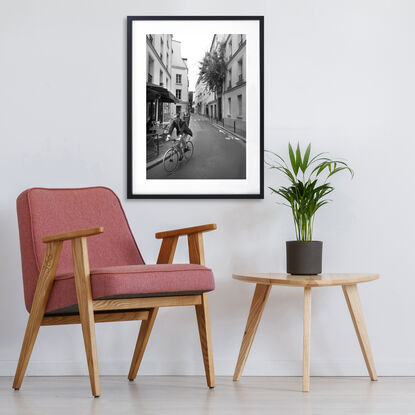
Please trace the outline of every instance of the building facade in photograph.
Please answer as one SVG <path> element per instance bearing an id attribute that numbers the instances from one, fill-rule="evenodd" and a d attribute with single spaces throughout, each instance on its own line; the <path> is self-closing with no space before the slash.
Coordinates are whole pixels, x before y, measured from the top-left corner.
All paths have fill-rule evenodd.
<path id="1" fill-rule="evenodd" d="M 195 111 L 199 114 L 203 115 L 215 120 L 222 120 L 222 103 L 221 96 L 218 97 L 216 93 L 209 91 L 207 87 L 199 76 L 195 89 L 195 94 L 194 101 Z M 227 35 L 219 34 L 215 34 L 212 39 L 211 45 L 209 51 L 211 53 L 218 49 L 221 43 L 225 41 Z"/>
<path id="2" fill-rule="evenodd" d="M 209 106 L 209 102 L 212 102 L 214 99 L 214 93 L 210 92 L 200 77 L 199 77 L 195 87 L 194 96 L 193 98 L 194 100 L 195 113 L 209 117 L 210 117 Z"/>
<path id="3" fill-rule="evenodd" d="M 225 43 L 226 77 L 223 92 L 223 101 L 222 106 L 224 127 L 234 131 L 244 137 L 246 136 L 246 35 L 242 34 L 228 34 Z"/>
<path id="4" fill-rule="evenodd" d="M 165 94 L 172 89 L 172 66 L 173 42 L 171 34 L 148 34 L 146 39 L 147 57 L 147 87 Z M 153 99 L 147 98 L 147 113 L 150 118 L 155 121 L 164 122 L 169 121 L 171 117 L 171 108 L 174 104 L 167 102 L 162 102 L 158 103 Z"/>
<path id="5" fill-rule="evenodd" d="M 200 114 L 223 123 L 224 127 L 244 137 L 246 136 L 246 35 L 242 34 L 214 34 L 210 50 L 210 54 L 221 46 L 225 47 L 226 76 L 222 89 L 222 93 L 214 93 L 209 91 L 207 87 L 200 78 L 196 85 L 194 97 L 194 101 L 195 111 Z"/>
<path id="6" fill-rule="evenodd" d="M 147 73 L 148 75 L 147 82 L 164 87 L 169 91 L 171 84 L 172 52 L 172 34 L 149 34 L 147 37 Z"/>
<path id="7" fill-rule="evenodd" d="M 194 91 L 189 91 L 188 94 L 188 98 L 189 112 L 192 113 L 194 112 L 193 104 L 195 103 L 193 101 Z"/>
<path id="8" fill-rule="evenodd" d="M 172 86 L 171 91 L 178 101 L 174 107 L 174 115 L 179 112 L 182 117 L 186 114 L 190 113 L 188 92 L 189 92 L 188 68 L 187 63 L 187 59 L 182 57 L 181 50 L 181 41 L 172 40 L 172 62 L 171 66 L 172 82 Z"/>
<path id="9" fill-rule="evenodd" d="M 223 104 L 222 95 L 215 92 L 210 92 L 207 96 L 206 111 L 206 115 L 212 119 L 219 120 L 223 120 Z M 227 35 L 223 34 L 215 34 L 213 37 L 209 53 L 218 52 L 221 45 L 226 42 Z"/>

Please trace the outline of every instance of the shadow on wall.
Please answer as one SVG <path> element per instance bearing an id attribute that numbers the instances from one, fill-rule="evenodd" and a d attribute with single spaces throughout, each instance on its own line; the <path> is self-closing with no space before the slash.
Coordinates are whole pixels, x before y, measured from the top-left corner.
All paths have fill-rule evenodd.
<path id="1" fill-rule="evenodd" d="M 229 260 L 232 267 L 232 272 L 243 271 L 270 272 L 282 272 L 285 261 L 284 257 L 285 253 L 284 243 L 280 230 L 280 210 L 276 209 L 273 205 L 264 201 L 248 201 L 234 204 L 223 213 L 222 224 L 224 231 L 221 236 L 229 248 L 230 256 Z"/>
<path id="2" fill-rule="evenodd" d="M 3 210 L 0 214 L 0 244 L 1 248 L 0 265 L 0 327 L 8 327 L 7 336 L 2 336 L 1 346 L 6 348 L 8 344 L 14 345 L 16 337 L 20 339 L 22 331 L 26 322 L 27 315 L 24 300 L 21 269 L 20 250 L 16 213 L 13 205 L 13 210 L 8 206 L 8 211 Z M 13 324 L 10 323 L 12 319 Z"/>

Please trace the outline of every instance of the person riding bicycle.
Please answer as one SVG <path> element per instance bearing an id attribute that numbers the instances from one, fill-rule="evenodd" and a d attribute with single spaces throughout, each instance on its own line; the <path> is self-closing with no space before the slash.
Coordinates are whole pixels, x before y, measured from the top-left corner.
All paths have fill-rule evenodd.
<path id="1" fill-rule="evenodd" d="M 178 138 L 180 143 L 179 147 L 180 151 L 180 160 L 182 160 L 183 156 L 183 151 L 186 147 L 186 135 L 194 136 L 191 130 L 187 125 L 185 121 L 183 121 L 180 117 L 180 113 L 177 113 L 175 118 L 172 122 L 170 126 L 166 140 L 167 141 L 169 141 L 172 133 L 175 128 L 176 130 L 176 134 Z"/>

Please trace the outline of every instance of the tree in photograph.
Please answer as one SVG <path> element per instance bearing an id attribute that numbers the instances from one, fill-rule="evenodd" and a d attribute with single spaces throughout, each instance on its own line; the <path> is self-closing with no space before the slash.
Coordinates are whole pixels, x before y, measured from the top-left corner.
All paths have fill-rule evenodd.
<path id="1" fill-rule="evenodd" d="M 200 63 L 199 71 L 199 75 L 209 91 L 214 93 L 217 95 L 222 95 L 223 89 L 223 85 L 225 81 L 226 75 L 225 48 L 225 42 L 220 42 L 214 50 L 210 52 L 206 52 L 205 55 Z"/>

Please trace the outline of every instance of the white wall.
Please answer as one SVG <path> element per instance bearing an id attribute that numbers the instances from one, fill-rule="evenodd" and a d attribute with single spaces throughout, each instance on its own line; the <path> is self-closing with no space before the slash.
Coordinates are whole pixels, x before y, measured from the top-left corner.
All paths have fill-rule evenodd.
<path id="1" fill-rule="evenodd" d="M 250 1 L 246 0 L 201 2 L 160 0 L 157 4 L 133 1 L 31 1 L 1 0 L 0 5 L 0 110 L 1 168 L 0 223 L 0 375 L 13 375 L 27 318 L 22 291 L 15 199 L 21 190 L 34 186 L 75 186 L 106 185 L 113 188 L 121 198 L 146 261 L 155 261 L 159 245 L 153 236 L 157 230 L 213 222 L 218 224 L 217 232 L 206 234 L 206 260 L 215 272 L 217 289 L 211 296 L 213 342 L 217 375 L 231 375 L 234 367 L 254 286 L 231 280 L 233 270 L 284 271 L 284 242 L 295 235 L 289 212 L 277 204 L 267 190 L 265 200 L 126 201 L 126 16 L 150 14 L 265 14 L 265 147 L 283 153 L 289 140 L 311 141 L 315 151 L 326 151 L 349 160 L 356 173 L 355 180 L 337 177 L 333 204 L 322 209 L 316 221 L 315 237 L 324 241 L 324 271 L 372 271 L 381 273 L 380 281 L 361 285 L 361 296 L 379 375 L 415 375 L 414 274 L 415 225 L 413 180 L 415 69 L 415 1 L 322 1 Z M 302 291 L 295 288 L 273 288 L 244 373 L 260 375 L 299 374 L 301 369 Z M 311 374 L 330 375 L 365 375 L 365 367 L 340 288 L 316 289 L 313 295 Z M 194 313 L 192 308 L 161 310 L 141 369 L 144 374 L 191 374 L 203 372 Z M 68 374 L 87 373 L 80 326 L 42 328 L 29 367 L 29 374 Z M 138 323 L 97 325 L 97 334 L 101 373 L 126 373 L 136 338 Z M 281 178 L 266 170 L 266 185 L 282 184 Z M 186 260 L 184 243 L 178 251 L 178 261 Z"/>

